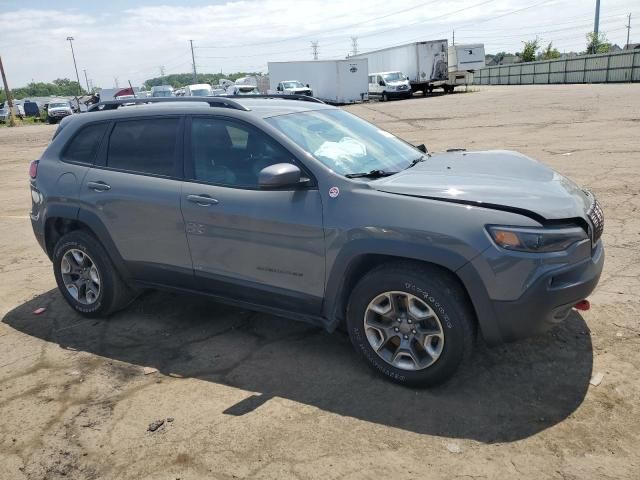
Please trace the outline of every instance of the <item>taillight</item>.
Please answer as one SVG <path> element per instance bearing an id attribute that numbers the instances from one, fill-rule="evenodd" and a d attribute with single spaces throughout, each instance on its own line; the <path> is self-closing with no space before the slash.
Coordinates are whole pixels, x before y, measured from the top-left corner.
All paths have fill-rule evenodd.
<path id="1" fill-rule="evenodd" d="M 30 178 L 35 179 L 37 176 L 37 172 L 39 161 L 37 160 L 30 162 L 29 173 Z"/>

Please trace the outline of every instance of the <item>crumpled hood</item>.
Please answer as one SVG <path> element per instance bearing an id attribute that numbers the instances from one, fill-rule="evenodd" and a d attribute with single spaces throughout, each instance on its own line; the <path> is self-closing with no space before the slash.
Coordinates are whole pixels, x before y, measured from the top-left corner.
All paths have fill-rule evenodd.
<path id="1" fill-rule="evenodd" d="M 451 152 L 436 154 L 412 167 L 395 175 L 370 182 L 371 187 L 384 192 L 452 201 L 481 206 L 511 209 L 531 212 L 547 220 L 575 218 L 586 218 L 586 212 L 594 200 L 570 180 L 539 162 L 517 152 L 496 150 L 477 152 Z"/>
<path id="2" fill-rule="evenodd" d="M 49 112 L 72 112 L 72 109 L 69 107 L 53 107 L 48 109 Z"/>

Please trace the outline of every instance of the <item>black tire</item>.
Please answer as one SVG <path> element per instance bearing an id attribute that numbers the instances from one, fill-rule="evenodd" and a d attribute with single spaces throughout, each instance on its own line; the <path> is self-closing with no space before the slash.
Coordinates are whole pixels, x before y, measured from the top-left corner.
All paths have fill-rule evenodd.
<path id="1" fill-rule="evenodd" d="M 386 102 L 388 100 L 388 96 L 386 92 L 383 92 L 381 96 L 381 100 L 382 102 Z"/>
<path id="2" fill-rule="evenodd" d="M 374 370 L 397 383 L 409 386 L 422 387 L 434 386 L 450 378 L 458 368 L 462 362 L 471 356 L 476 338 L 475 317 L 466 293 L 452 274 L 439 268 L 408 262 L 400 262 L 381 266 L 366 274 L 358 283 L 351 294 L 347 312 L 347 328 L 351 341 L 359 355 L 363 357 Z M 370 302 L 380 294 L 393 291 L 404 292 L 416 296 L 430 307 L 439 317 L 444 335 L 444 342 L 440 355 L 434 363 L 425 368 L 417 370 L 400 369 L 385 360 L 378 355 L 367 338 L 364 325 L 365 313 Z"/>
<path id="3" fill-rule="evenodd" d="M 73 231 L 63 236 L 55 246 L 52 260 L 55 278 L 59 289 L 68 304 L 76 311 L 86 317 L 105 317 L 127 305 L 134 299 L 134 293 L 122 280 L 102 245 L 89 233 L 82 231 Z M 100 290 L 95 302 L 88 305 L 80 302 L 71 295 L 65 286 L 62 276 L 62 258 L 71 249 L 79 250 L 88 255 L 95 265 L 99 273 L 100 283 Z"/>

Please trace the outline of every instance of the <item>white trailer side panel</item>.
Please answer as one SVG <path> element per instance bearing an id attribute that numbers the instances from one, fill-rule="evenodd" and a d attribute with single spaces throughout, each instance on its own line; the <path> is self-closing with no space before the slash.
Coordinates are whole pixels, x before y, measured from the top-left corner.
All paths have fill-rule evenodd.
<path id="1" fill-rule="evenodd" d="M 270 90 L 276 90 L 279 82 L 289 80 L 297 80 L 310 86 L 315 97 L 331 103 L 352 103 L 361 101 L 368 92 L 368 71 L 366 59 L 329 60 L 280 62 L 268 62 Z"/>
<path id="2" fill-rule="evenodd" d="M 365 58 L 369 60 L 369 73 L 374 73 L 392 71 L 399 71 L 408 76 L 412 84 L 423 84 L 447 80 L 447 39 L 440 40 L 419 42 L 368 52 L 350 57 L 350 60 Z"/>
<path id="3" fill-rule="evenodd" d="M 485 67 L 485 50 L 483 44 L 458 44 L 449 47 L 448 68 L 449 72 L 475 71 Z"/>

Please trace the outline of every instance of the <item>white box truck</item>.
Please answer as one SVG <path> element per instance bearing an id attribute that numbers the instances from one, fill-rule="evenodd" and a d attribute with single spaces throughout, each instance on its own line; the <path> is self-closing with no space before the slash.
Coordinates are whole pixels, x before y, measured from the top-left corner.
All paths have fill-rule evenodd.
<path id="1" fill-rule="evenodd" d="M 485 67 L 485 50 L 483 44 L 457 44 L 449 46 L 448 51 L 448 64 L 449 80 L 448 84 L 451 91 L 457 85 L 468 85 L 473 83 L 473 72 Z"/>
<path id="2" fill-rule="evenodd" d="M 421 91 L 425 94 L 435 88 L 445 86 L 448 80 L 447 50 L 448 44 L 447 39 L 440 40 L 416 42 L 350 56 L 348 60 L 364 59 L 368 60 L 369 73 L 397 71 L 401 72 L 408 77 L 413 92 Z"/>
<path id="3" fill-rule="evenodd" d="M 346 104 L 359 102 L 368 99 L 368 68 L 366 59 L 348 59 L 346 60 L 322 60 L 275 62 L 268 62 L 270 92 L 277 91 L 278 84 L 285 81 L 296 80 L 309 87 L 313 92 L 313 96 L 328 103 L 337 104 Z"/>

